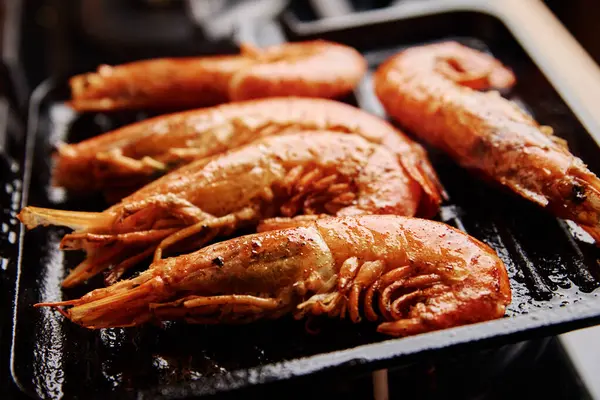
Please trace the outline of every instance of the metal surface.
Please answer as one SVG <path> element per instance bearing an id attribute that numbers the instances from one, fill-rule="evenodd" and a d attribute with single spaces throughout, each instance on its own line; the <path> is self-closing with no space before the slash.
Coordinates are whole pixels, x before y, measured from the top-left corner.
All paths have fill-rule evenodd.
<path id="1" fill-rule="evenodd" d="M 582 231 L 552 217 L 530 203 L 478 181 L 437 151 L 429 152 L 451 199 L 441 210 L 440 219 L 462 229 L 493 246 L 508 267 L 514 299 L 504 319 L 394 340 L 376 333 L 374 324 L 319 320 L 320 334 L 314 337 L 305 332 L 303 322 L 285 319 L 237 327 L 203 327 L 174 323 L 162 328 L 151 326 L 129 329 L 86 330 L 66 321 L 55 312 L 32 308 L 33 303 L 81 295 L 96 283 L 74 290 L 62 291 L 59 284 L 67 268 L 73 267 L 82 256 L 58 251 L 58 242 L 64 230 L 57 228 L 35 230 L 20 236 L 11 363 L 13 378 L 27 394 L 46 398 L 71 397 L 103 397 L 110 394 L 126 397 L 176 397 L 197 396 L 316 374 L 326 377 L 333 374 L 366 372 L 430 357 L 440 357 L 570 330 L 600 322 L 600 270 L 596 260 L 600 254 Z M 366 55 L 372 72 L 383 60 L 405 46 L 452 38 L 488 51 L 513 68 L 519 84 L 507 96 L 520 103 L 542 123 L 553 127 L 558 135 L 567 139 L 573 152 L 587 162 L 592 171 L 600 173 L 597 145 L 512 35 L 497 18 L 485 14 L 465 11 L 426 15 L 396 21 L 385 18 L 365 24 L 291 36 L 291 41 L 319 37 L 352 45 Z M 77 141 L 145 117 L 145 113 L 92 114 L 76 115 L 62 103 L 69 96 L 64 81 L 55 85 L 48 83 L 37 89 L 31 103 L 25 169 L 23 203 L 80 210 L 103 209 L 101 199 L 75 199 L 49 186 L 52 147 L 59 141 Z M 369 74 L 348 102 L 380 115 L 382 109 L 373 94 Z"/>

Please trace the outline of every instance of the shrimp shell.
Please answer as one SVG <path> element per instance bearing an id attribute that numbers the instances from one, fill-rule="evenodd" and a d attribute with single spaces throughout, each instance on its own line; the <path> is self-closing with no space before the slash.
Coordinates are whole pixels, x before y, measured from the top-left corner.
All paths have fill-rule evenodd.
<path id="1" fill-rule="evenodd" d="M 496 92 L 481 93 L 472 89 L 509 88 L 514 84 L 515 78 L 511 71 L 490 56 L 453 42 L 449 42 L 407 49 L 386 61 L 377 71 L 375 77 L 375 90 L 386 111 L 421 139 L 446 152 L 461 166 L 476 171 L 479 175 L 508 188 L 523 197 L 547 209 L 559 217 L 572 220 L 580 225 L 599 242 L 600 236 L 600 182 L 581 160 L 569 152 L 567 143 L 562 139 L 552 135 L 552 128 L 541 126 L 514 103 L 502 97 Z"/>
<path id="2" fill-rule="evenodd" d="M 505 266 L 491 248 L 466 234 L 440 222 L 386 215 L 382 216 L 361 216 L 319 219 L 298 227 L 249 235 L 218 243 L 190 254 L 161 260 L 136 278 L 122 281 L 110 287 L 95 290 L 78 299 L 63 302 L 39 304 L 35 306 L 70 307 L 60 311 L 71 321 L 90 329 L 135 326 L 154 320 L 185 320 L 190 323 L 216 324 L 245 323 L 256 320 L 278 318 L 291 313 L 297 318 L 314 315 L 342 318 L 348 317 L 355 323 L 364 318 L 382 322 L 377 328 L 379 332 L 394 336 L 404 336 L 500 318 L 511 300 L 511 292 Z"/>
<path id="3" fill-rule="evenodd" d="M 209 106 L 225 102 L 277 96 L 296 96 L 337 98 L 350 93 L 366 72 L 366 61 L 355 49 L 341 44 L 320 40 L 284 44 L 260 49 L 243 43 L 240 55 L 179 58 L 162 58 L 138 61 L 116 66 L 101 65 L 96 72 L 74 76 L 70 80 L 72 99 L 69 104 L 77 111 L 111 111 L 125 109 L 154 108 L 175 108 Z"/>
<path id="4" fill-rule="evenodd" d="M 258 138 L 301 130 L 323 130 L 358 134 L 370 142 L 383 145 L 396 154 L 399 162 L 412 179 L 420 185 L 424 194 L 420 215 L 429 217 L 436 213 L 444 193 L 424 149 L 386 121 L 352 106 L 332 100 L 307 98 L 270 98 L 229 104 L 153 118 L 74 144 L 59 145 L 53 176 L 53 184 L 78 192 L 102 190 L 114 193 L 113 197 L 120 198 L 118 192 L 130 193 L 162 173 L 193 160 L 215 155 L 248 143 Z"/>
<path id="5" fill-rule="evenodd" d="M 163 250 L 176 244 L 182 249 L 195 248 L 215 238 L 230 234 L 243 227 L 254 227 L 262 219 L 276 216 L 291 217 L 299 214 L 322 215 L 383 214 L 414 215 L 419 207 L 421 192 L 419 187 L 397 163 L 395 155 L 382 146 L 373 144 L 356 135 L 327 132 L 308 132 L 267 137 L 214 158 L 197 160 L 151 183 L 103 212 L 77 212 L 25 207 L 17 217 L 30 229 L 40 225 L 60 225 L 76 229 L 61 240 L 61 248 L 71 250 L 85 249 L 87 257 L 62 283 L 66 287 L 75 285 L 112 266 L 109 281 L 115 280 L 128 268 L 148 256 L 157 248 L 155 258 L 159 258 Z"/>

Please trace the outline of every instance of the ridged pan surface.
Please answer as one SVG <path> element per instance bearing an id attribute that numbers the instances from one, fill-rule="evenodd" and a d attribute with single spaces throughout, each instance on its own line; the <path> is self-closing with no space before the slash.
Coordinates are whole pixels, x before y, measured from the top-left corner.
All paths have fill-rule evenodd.
<path id="1" fill-rule="evenodd" d="M 509 343 L 535 336 L 551 334 L 594 323 L 600 319 L 598 252 L 581 232 L 521 199 L 486 185 L 457 166 L 441 153 L 430 151 L 431 157 L 450 198 L 441 211 L 439 218 L 490 244 L 508 266 L 514 298 L 506 319 L 403 339 L 391 339 L 376 333 L 374 324 L 364 323 L 356 325 L 341 321 L 317 321 L 318 335 L 307 334 L 303 322 L 290 319 L 233 327 L 189 326 L 176 322 L 163 328 L 152 326 L 127 329 L 86 330 L 67 321 L 50 309 L 33 309 L 34 303 L 81 295 L 100 282 L 92 282 L 84 287 L 62 292 L 60 283 L 67 270 L 77 264 L 83 255 L 58 251 L 58 242 L 65 231 L 59 228 L 39 229 L 24 234 L 19 264 L 12 365 L 13 377 L 27 393 L 44 398 L 117 396 L 124 397 L 202 395 L 319 372 L 327 375 L 337 367 L 337 373 L 372 369 L 411 361 L 426 354 L 430 356 L 471 348 Z M 600 159 L 597 145 L 516 41 L 495 17 L 468 12 L 426 16 L 402 21 L 385 21 L 369 26 L 321 33 L 317 36 L 357 47 L 368 58 L 371 72 L 386 58 L 406 46 L 447 39 L 452 39 L 491 53 L 515 70 L 519 82 L 507 96 L 521 104 L 542 123 L 553 127 L 558 135 L 568 140 L 572 152 L 582 158 L 596 174 L 600 173 Z M 52 147 L 59 141 L 77 141 L 146 117 L 145 113 L 94 114 L 77 115 L 64 105 L 68 92 L 65 83 L 38 88 L 31 107 L 29 140 L 35 140 L 35 151 L 30 154 L 31 179 L 29 183 L 28 204 L 77 210 L 97 210 L 105 207 L 101 199 L 73 199 L 49 185 Z M 345 100 L 375 114 L 384 114 L 372 91 L 371 79 L 368 75 L 353 96 Z"/>

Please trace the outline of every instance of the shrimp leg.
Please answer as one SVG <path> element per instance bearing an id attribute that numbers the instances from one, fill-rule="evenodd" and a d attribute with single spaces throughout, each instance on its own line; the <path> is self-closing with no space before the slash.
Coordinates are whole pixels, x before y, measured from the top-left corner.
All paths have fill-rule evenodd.
<path id="1" fill-rule="evenodd" d="M 159 319 L 179 318 L 183 317 L 187 323 L 217 324 L 226 319 L 232 322 L 237 321 L 246 321 L 250 318 L 254 317 L 259 318 L 262 313 L 275 310 L 281 306 L 281 301 L 275 298 L 266 298 L 248 295 L 223 295 L 219 296 L 191 296 L 169 303 L 164 303 L 150 304 L 150 309 L 153 315 Z"/>
<path id="2" fill-rule="evenodd" d="M 230 233 L 237 227 L 241 226 L 242 223 L 251 221 L 255 219 L 259 216 L 259 212 L 255 209 L 247 207 L 239 211 L 220 218 L 215 218 L 202 221 L 173 233 L 161 241 L 157 247 L 154 256 L 154 263 L 162 258 L 163 251 L 168 247 L 174 244 L 198 233 L 208 232 L 200 241 L 194 241 L 194 246 L 201 247 L 205 244 L 213 239 L 218 235 L 226 235 Z"/>

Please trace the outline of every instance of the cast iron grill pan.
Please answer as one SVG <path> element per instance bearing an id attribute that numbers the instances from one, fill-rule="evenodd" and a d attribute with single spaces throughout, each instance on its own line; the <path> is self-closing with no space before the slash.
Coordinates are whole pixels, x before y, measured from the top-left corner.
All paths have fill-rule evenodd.
<path id="1" fill-rule="evenodd" d="M 86 330 L 67 321 L 50 309 L 33 309 L 33 303 L 76 297 L 101 284 L 98 279 L 82 287 L 62 292 L 59 285 L 67 269 L 76 265 L 84 255 L 58 251 L 58 243 L 66 230 L 59 228 L 37 229 L 22 236 L 17 283 L 12 369 L 14 380 L 30 395 L 46 398 L 71 397 L 176 397 L 208 395 L 271 382 L 281 382 L 320 373 L 324 378 L 336 374 L 359 373 L 429 357 L 444 356 L 468 349 L 478 350 L 594 324 L 600 320 L 598 252 L 580 229 L 550 216 L 530 203 L 479 181 L 438 152 L 430 149 L 431 158 L 450 197 L 438 217 L 493 246 L 508 267 L 514 299 L 505 319 L 401 339 L 391 339 L 375 332 L 375 324 L 325 320 L 318 320 L 319 335 L 306 334 L 303 321 L 282 320 L 235 327 L 209 327 L 172 323 L 163 328 L 152 326 L 124 329 Z M 371 72 L 387 57 L 406 46 L 451 39 L 491 53 L 515 70 L 519 84 L 505 95 L 517 101 L 541 123 L 554 127 L 556 134 L 568 140 L 572 152 L 582 158 L 596 174 L 600 169 L 597 145 L 507 29 L 493 16 L 470 12 L 453 12 L 321 33 L 317 36 L 355 46 L 368 58 Z M 101 198 L 73 198 L 49 186 L 52 147 L 59 141 L 78 141 L 149 116 L 145 112 L 77 115 L 62 103 L 69 97 L 65 80 L 55 84 L 47 82 L 37 89 L 31 102 L 28 141 L 36 143 L 26 155 L 29 180 L 28 204 L 77 210 L 98 210 L 106 207 Z M 382 109 L 373 94 L 370 74 L 346 102 L 383 116 Z M 288 34 L 288 40 L 312 39 Z"/>

